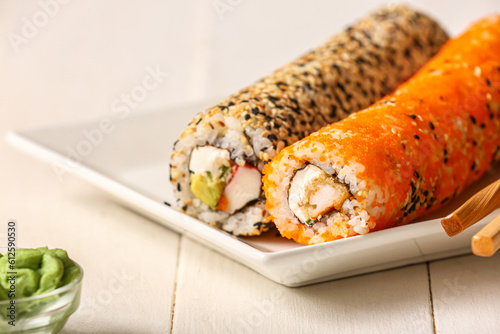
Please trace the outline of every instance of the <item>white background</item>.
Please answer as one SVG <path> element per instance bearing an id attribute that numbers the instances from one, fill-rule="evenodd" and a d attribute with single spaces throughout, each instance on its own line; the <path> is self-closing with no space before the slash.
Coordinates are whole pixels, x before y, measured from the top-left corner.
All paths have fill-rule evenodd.
<path id="1" fill-rule="evenodd" d="M 76 178 L 69 176 L 60 181 L 49 166 L 15 151 L 2 142 L 0 146 L 0 230 L 9 218 L 18 220 L 20 232 L 19 241 L 22 247 L 48 246 L 66 248 L 86 271 L 81 309 L 68 322 L 65 332 L 77 333 L 238 332 L 399 332 L 445 333 L 500 332 L 500 274 L 500 256 L 484 259 L 468 256 L 412 266 L 298 289 L 283 288 L 234 262 L 125 209 Z M 334 33 L 387 1 L 260 0 L 108 1 L 66 1 L 63 5 L 53 1 L 0 0 L 0 132 L 61 122 L 102 117 L 111 113 L 113 104 L 141 84 L 148 68 L 156 68 L 169 74 L 131 112 L 163 108 L 175 118 L 175 110 L 167 107 L 215 96 L 224 96 L 250 83 L 322 42 Z M 479 1 L 424 0 L 407 3 L 431 14 L 454 36 L 472 21 L 500 9 L 499 0 Z M 51 18 L 44 14 L 44 7 L 51 11 Z"/>

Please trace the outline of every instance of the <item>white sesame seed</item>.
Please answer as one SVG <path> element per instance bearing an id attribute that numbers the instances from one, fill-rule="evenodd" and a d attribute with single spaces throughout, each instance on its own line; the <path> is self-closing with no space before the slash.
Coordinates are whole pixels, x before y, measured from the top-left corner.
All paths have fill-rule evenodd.
<path id="1" fill-rule="evenodd" d="M 476 77 L 480 77 L 481 75 L 481 70 L 477 65 L 474 69 L 474 74 Z"/>

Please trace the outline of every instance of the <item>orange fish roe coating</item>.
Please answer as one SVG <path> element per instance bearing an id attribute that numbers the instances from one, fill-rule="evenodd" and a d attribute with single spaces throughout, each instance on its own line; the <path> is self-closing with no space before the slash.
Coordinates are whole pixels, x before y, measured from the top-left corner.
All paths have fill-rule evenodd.
<path id="1" fill-rule="evenodd" d="M 376 104 L 344 120 L 326 127 L 281 151 L 277 157 L 264 168 L 264 188 L 269 212 L 282 235 L 303 244 L 313 244 L 405 224 L 441 206 L 483 175 L 500 157 L 500 15 L 480 20 L 461 36 L 448 42 L 437 55 L 410 80 Z M 351 198 L 345 201 L 340 212 L 332 212 L 310 226 L 300 222 L 288 206 L 289 190 L 295 172 L 310 164 L 320 167 L 337 180 L 349 186 Z M 328 163 L 321 162 L 324 155 Z"/>

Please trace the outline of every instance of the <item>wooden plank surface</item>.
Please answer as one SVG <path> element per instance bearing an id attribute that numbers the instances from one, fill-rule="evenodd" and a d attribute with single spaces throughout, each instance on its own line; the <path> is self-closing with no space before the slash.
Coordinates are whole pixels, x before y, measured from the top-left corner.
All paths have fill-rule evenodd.
<path id="1" fill-rule="evenodd" d="M 433 324 L 429 292 L 427 266 L 423 264 L 299 288 L 288 288 L 275 283 L 239 264 L 184 237 L 181 244 L 180 259 L 178 271 L 173 333 L 324 333 L 433 333 Z"/>
<path id="2" fill-rule="evenodd" d="M 465 333 L 500 333 L 500 253 L 490 258 L 482 258 L 472 255 L 432 262 L 429 266 L 435 318 L 436 332 L 444 334 Z"/>

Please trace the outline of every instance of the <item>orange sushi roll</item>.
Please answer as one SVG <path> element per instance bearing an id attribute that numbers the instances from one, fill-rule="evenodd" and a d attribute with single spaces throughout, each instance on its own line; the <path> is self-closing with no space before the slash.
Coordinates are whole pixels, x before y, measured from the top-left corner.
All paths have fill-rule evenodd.
<path id="1" fill-rule="evenodd" d="M 414 76 L 395 91 L 372 106 L 339 122 L 327 126 L 281 151 L 264 169 L 264 187 L 269 213 L 282 235 L 303 244 L 314 244 L 366 233 L 404 224 L 440 207 L 483 175 L 500 156 L 500 15 L 480 20 L 461 36 L 448 42 L 437 55 Z"/>

